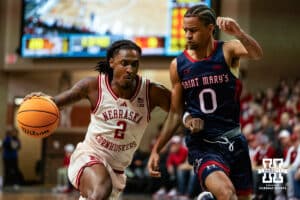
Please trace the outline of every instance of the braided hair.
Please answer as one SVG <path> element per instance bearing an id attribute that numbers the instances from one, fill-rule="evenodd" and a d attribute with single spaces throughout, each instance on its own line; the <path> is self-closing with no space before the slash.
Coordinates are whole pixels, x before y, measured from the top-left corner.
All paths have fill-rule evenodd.
<path id="1" fill-rule="evenodd" d="M 113 70 L 110 66 L 109 64 L 109 60 L 115 56 L 121 49 L 132 50 L 134 50 L 138 52 L 140 56 L 142 54 L 142 50 L 141 49 L 138 45 L 133 42 L 129 40 L 120 40 L 111 44 L 111 45 L 107 50 L 106 58 L 105 61 L 102 61 L 98 62 L 95 68 L 95 70 L 99 72 L 100 73 L 104 73 L 108 74 L 110 79 L 112 79 L 113 74 Z"/>
<path id="2" fill-rule="evenodd" d="M 193 6 L 187 10 L 184 16 L 185 17 L 198 17 L 199 21 L 200 19 L 204 24 L 206 26 L 210 24 L 216 25 L 216 15 L 213 9 L 212 9 L 205 5 L 201 4 L 199 5 L 197 5 Z"/>

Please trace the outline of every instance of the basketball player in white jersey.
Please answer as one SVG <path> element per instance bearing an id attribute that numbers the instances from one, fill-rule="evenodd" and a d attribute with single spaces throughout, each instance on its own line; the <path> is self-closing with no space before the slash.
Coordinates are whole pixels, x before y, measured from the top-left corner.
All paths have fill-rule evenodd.
<path id="1" fill-rule="evenodd" d="M 98 77 L 85 78 L 77 83 L 70 89 L 54 97 L 50 97 L 60 108 L 83 99 L 88 99 L 92 107 L 91 120 L 84 141 L 78 144 L 71 158 L 68 174 L 70 180 L 73 186 L 79 190 L 81 195 L 80 199 L 96 200 L 109 199 L 118 199 L 120 192 L 124 189 L 126 181 L 126 177 L 124 173 L 125 168 L 130 164 L 134 153 L 138 148 L 145 129 L 150 119 L 150 112 L 157 106 L 161 107 L 163 110 L 168 111 L 170 106 L 170 91 L 160 85 L 151 82 L 137 75 L 141 53 L 141 49 L 133 42 L 126 40 L 121 40 L 112 44 L 108 50 L 105 62 L 99 62 L 95 69 L 100 72 Z M 34 95 L 45 95 L 43 94 L 33 93 L 25 98 L 29 98 Z"/>

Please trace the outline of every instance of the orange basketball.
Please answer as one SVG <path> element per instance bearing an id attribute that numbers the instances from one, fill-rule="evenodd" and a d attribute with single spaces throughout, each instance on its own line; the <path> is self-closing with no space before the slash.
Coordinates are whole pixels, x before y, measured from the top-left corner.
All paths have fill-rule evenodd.
<path id="1" fill-rule="evenodd" d="M 46 137 L 53 133 L 53 131 L 58 127 L 60 117 L 60 113 L 58 108 L 53 101 L 48 98 L 40 96 L 34 96 L 31 98 L 26 100 L 21 104 L 17 113 L 17 123 L 19 130 L 27 135 L 34 137 L 41 138 Z"/>

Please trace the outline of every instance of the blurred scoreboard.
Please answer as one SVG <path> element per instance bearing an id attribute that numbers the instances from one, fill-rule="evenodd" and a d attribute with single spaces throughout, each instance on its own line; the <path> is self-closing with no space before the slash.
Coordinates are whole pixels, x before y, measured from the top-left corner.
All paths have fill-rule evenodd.
<path id="1" fill-rule="evenodd" d="M 107 36 L 98 36 L 92 35 L 71 34 L 67 35 L 63 35 L 54 37 L 53 36 L 43 37 L 39 37 L 27 36 L 23 37 L 23 46 L 24 44 L 23 50 L 23 54 L 29 57 L 33 56 L 48 57 L 55 57 L 59 56 L 64 57 L 84 57 L 105 56 L 106 50 L 111 43 L 111 37 Z"/>
<path id="2" fill-rule="evenodd" d="M 185 33 L 183 29 L 183 17 L 188 8 L 199 3 L 207 5 L 209 7 L 211 7 L 211 1 L 209 0 L 175 0 L 177 1 L 173 1 L 173 3 L 171 7 L 171 20 L 170 33 L 168 38 L 167 36 L 166 47 L 166 54 L 169 55 L 178 55 L 181 51 L 185 49 L 186 45 L 185 38 Z"/>
<path id="3" fill-rule="evenodd" d="M 22 56 L 35 58 L 36 57 L 105 57 L 106 55 L 107 48 L 114 42 L 121 39 L 128 39 L 137 43 L 142 49 L 144 55 L 167 56 L 177 56 L 185 47 L 185 34 L 183 28 L 183 18 L 184 14 L 189 7 L 201 3 L 205 4 L 210 7 L 211 0 L 171 0 L 168 5 L 169 14 L 168 25 L 168 31 L 166 35 L 160 36 L 137 36 L 115 35 L 105 35 L 87 34 L 73 33 L 59 34 L 59 33 L 40 36 L 26 34 L 22 36 L 21 48 Z"/>
<path id="4" fill-rule="evenodd" d="M 29 57 L 33 56 L 48 57 L 55 57 L 59 56 L 66 57 L 96 57 L 94 56 L 105 57 L 107 48 L 115 41 L 122 39 L 130 39 L 137 43 L 143 50 L 143 55 L 160 55 L 164 53 L 164 49 L 165 39 L 162 37 L 135 37 L 129 38 L 106 36 L 99 36 L 91 35 L 93 36 L 76 35 L 72 34 L 68 35 L 53 37 L 34 37 L 30 36 L 26 37 L 23 37 L 23 54 Z"/>
<path id="5" fill-rule="evenodd" d="M 183 27 L 183 18 L 185 11 L 186 13 L 187 8 L 183 7 L 174 7 L 172 11 L 172 21 L 170 39 L 170 43 L 168 51 L 170 52 L 174 52 L 175 53 L 184 49 L 185 47 L 185 33 L 182 27 Z"/>

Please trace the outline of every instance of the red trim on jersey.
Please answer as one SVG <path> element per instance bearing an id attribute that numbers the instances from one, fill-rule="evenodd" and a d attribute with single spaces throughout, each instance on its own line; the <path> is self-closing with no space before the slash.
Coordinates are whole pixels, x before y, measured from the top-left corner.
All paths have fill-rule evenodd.
<path id="1" fill-rule="evenodd" d="M 187 59 L 194 63 L 195 62 L 206 60 L 210 59 L 215 52 L 217 48 L 218 44 L 218 43 L 215 39 L 214 44 L 214 48 L 211 54 L 207 57 L 203 58 L 199 60 L 197 60 L 193 58 L 188 54 L 187 50 L 184 50 L 183 52 Z"/>
<path id="2" fill-rule="evenodd" d="M 110 83 L 109 85 L 109 80 L 108 75 L 105 75 L 105 79 L 106 85 L 109 91 L 115 100 L 119 99 L 118 98 L 118 96 L 116 95 L 112 89 Z"/>
<path id="3" fill-rule="evenodd" d="M 117 94 L 115 94 L 111 87 L 111 85 L 109 83 L 108 75 L 106 75 L 105 79 L 106 85 L 109 91 L 115 100 L 117 100 L 119 98 Z M 133 101 L 139 92 L 139 90 L 141 86 L 141 79 L 138 75 L 137 78 L 137 83 L 134 94 L 131 98 L 130 101 Z"/>
<path id="4" fill-rule="evenodd" d="M 101 99 L 102 94 L 101 83 L 102 81 L 101 74 L 99 74 L 98 79 L 98 97 L 97 102 L 95 107 L 92 111 L 92 113 L 95 113 L 97 110 L 101 102 L 102 98 Z"/>
<path id="5" fill-rule="evenodd" d="M 147 108 L 148 112 L 147 113 L 147 119 L 149 123 L 151 117 L 150 104 L 150 82 L 147 78 L 146 83 L 146 94 Z"/>
<path id="6" fill-rule="evenodd" d="M 103 162 L 102 162 L 98 160 L 93 160 L 89 162 L 80 169 L 76 177 L 75 186 L 78 190 L 79 189 L 80 179 L 82 175 L 84 170 L 86 167 L 90 167 L 96 164 L 103 164 L 104 166 Z M 113 171 L 117 174 L 124 174 L 124 171 L 118 170 L 113 169 Z"/>
<path id="7" fill-rule="evenodd" d="M 80 179 L 85 168 L 85 167 L 89 167 L 96 164 L 103 164 L 101 161 L 97 160 L 93 160 L 89 162 L 84 165 L 79 171 L 76 177 L 75 186 L 75 188 L 76 186 L 78 190 L 79 189 Z"/>
<path id="8" fill-rule="evenodd" d="M 243 190 L 236 190 L 237 195 L 240 196 L 247 196 L 253 193 L 253 189 L 245 189 Z"/>
<path id="9" fill-rule="evenodd" d="M 234 97 L 237 102 L 241 101 L 240 100 L 240 98 L 242 90 L 242 83 L 238 78 L 235 82 L 235 93 Z"/>
<path id="10" fill-rule="evenodd" d="M 142 79 L 138 76 L 137 77 L 138 81 L 137 79 L 137 84 L 134 95 L 131 97 L 130 101 L 133 101 L 135 99 L 139 92 L 141 85 L 142 80 L 141 82 Z"/>
<path id="11" fill-rule="evenodd" d="M 205 162 L 199 169 L 198 172 L 198 176 L 199 180 L 202 180 L 202 174 L 205 168 L 210 165 L 214 165 L 213 164 L 223 169 L 228 176 L 230 172 L 230 169 L 226 166 L 223 164 L 216 161 L 209 161 Z"/>

